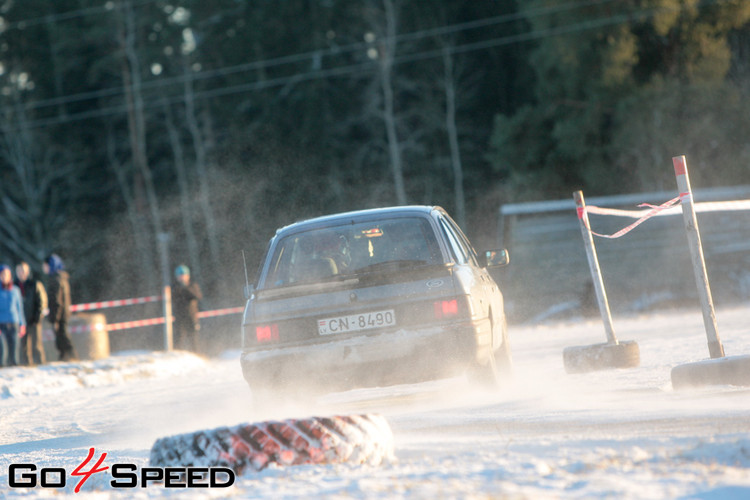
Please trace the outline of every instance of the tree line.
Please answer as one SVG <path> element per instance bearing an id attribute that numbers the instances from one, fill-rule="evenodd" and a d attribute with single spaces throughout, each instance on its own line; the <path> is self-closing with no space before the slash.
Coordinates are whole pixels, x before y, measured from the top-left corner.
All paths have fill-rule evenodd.
<path id="1" fill-rule="evenodd" d="M 171 263 L 188 265 L 216 305 L 241 300 L 244 250 L 251 277 L 273 229 L 299 219 L 337 211 L 409 203 L 439 204 L 447 208 L 479 243 L 490 245 L 500 203 L 565 197 L 578 188 L 602 194 L 671 188 L 670 156 L 688 154 L 696 187 L 748 182 L 750 114 L 747 108 L 750 3 L 737 0 L 536 0 L 491 2 L 429 0 L 5 0 L 0 7 L 0 257 L 7 261 L 26 260 L 36 266 L 52 250 L 66 258 L 78 301 L 152 294 L 160 286 L 159 240 L 168 234 Z"/>

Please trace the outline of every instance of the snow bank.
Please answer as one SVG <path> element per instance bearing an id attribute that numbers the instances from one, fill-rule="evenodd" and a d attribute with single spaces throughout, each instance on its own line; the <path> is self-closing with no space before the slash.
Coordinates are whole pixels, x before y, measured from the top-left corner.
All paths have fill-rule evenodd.
<path id="1" fill-rule="evenodd" d="M 57 394 L 86 387 L 94 387 L 118 384 L 127 381 L 187 373 L 205 365 L 207 360 L 191 353 L 180 351 L 172 352 L 126 352 L 101 360 L 94 361 L 56 362 L 35 367 L 16 367 L 0 369 L 0 399 Z"/>

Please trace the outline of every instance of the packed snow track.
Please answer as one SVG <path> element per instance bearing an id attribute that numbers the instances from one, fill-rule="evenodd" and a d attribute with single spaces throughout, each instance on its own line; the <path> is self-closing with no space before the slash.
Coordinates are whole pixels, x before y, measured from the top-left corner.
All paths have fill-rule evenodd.
<path id="1" fill-rule="evenodd" d="M 105 361 L 0 370 L 0 497 L 7 498 L 364 498 L 540 498 L 721 499 L 750 497 L 750 388 L 723 386 L 674 391 L 669 378 L 673 366 L 709 358 L 700 311 L 694 310 L 615 319 L 618 338 L 636 341 L 640 345 L 641 367 L 567 375 L 561 354 L 565 347 L 604 342 L 603 325 L 595 320 L 509 328 L 515 366 L 515 380 L 493 395 L 471 387 L 464 378 L 327 394 L 302 405 L 289 404 L 257 409 L 243 379 L 236 351 L 208 361 L 185 353 L 132 353 L 115 356 Z M 229 488 L 203 489 L 166 488 L 158 483 L 135 489 L 112 489 L 109 471 L 91 475 L 76 495 L 77 478 L 70 475 L 94 447 L 96 458 L 106 452 L 103 467 L 121 462 L 147 468 L 151 446 L 160 437 L 272 419 L 374 412 L 385 416 L 394 434 L 395 460 L 378 465 L 318 465 L 270 466 L 262 470 L 244 472 Z M 717 310 L 718 325 L 727 355 L 750 354 L 749 309 Z M 10 488 L 8 472 L 11 464 L 34 464 L 38 469 L 61 468 L 68 472 L 65 487 Z"/>

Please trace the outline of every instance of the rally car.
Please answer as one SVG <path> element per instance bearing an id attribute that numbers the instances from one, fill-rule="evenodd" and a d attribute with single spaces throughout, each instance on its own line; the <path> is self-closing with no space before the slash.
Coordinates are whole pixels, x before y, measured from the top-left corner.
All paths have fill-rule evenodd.
<path id="1" fill-rule="evenodd" d="M 464 372 L 483 384 L 494 386 L 511 372 L 511 356 L 501 291 L 487 269 L 509 263 L 508 253 L 503 248 L 477 254 L 464 233 L 442 208 L 434 206 L 407 206 L 350 212 L 310 219 L 278 229 L 267 248 L 255 282 L 247 287 L 243 324 L 243 349 L 240 361 L 245 378 L 253 391 L 278 391 L 291 388 L 339 389 L 413 382 L 452 376 Z"/>

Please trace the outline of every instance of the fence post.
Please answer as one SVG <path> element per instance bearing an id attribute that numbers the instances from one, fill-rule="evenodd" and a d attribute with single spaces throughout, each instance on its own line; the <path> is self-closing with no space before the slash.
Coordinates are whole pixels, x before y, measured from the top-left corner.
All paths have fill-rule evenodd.
<path id="1" fill-rule="evenodd" d="M 672 157 L 682 207 L 683 217 L 686 229 L 696 282 L 701 305 L 708 343 L 710 358 L 720 358 L 724 356 L 724 350 L 718 332 L 716 319 L 705 263 L 697 220 L 695 212 L 685 156 Z"/>
<path id="2" fill-rule="evenodd" d="M 162 273 L 163 295 L 163 313 L 165 321 L 164 324 L 164 349 L 170 352 L 173 348 L 172 313 L 170 275 L 168 252 L 169 233 L 159 233 L 158 236 Z"/>
<path id="3" fill-rule="evenodd" d="M 573 193 L 587 257 L 596 295 L 600 313 L 604 326 L 607 339 L 609 344 L 618 344 L 615 334 L 609 306 L 593 239 L 587 214 L 585 210 L 585 203 L 582 191 L 579 190 Z"/>

